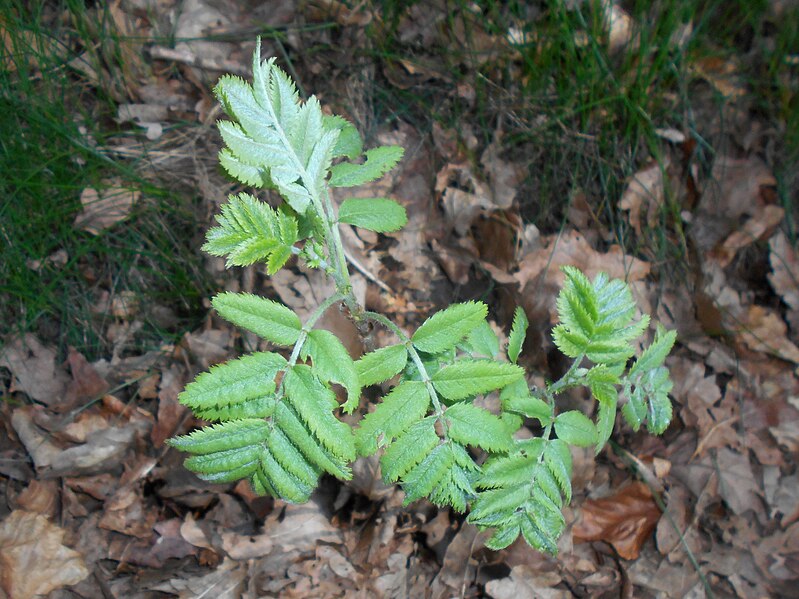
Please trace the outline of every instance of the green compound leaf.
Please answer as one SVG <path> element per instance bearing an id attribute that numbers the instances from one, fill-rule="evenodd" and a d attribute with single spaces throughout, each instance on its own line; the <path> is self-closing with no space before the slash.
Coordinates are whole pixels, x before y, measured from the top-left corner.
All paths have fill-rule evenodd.
<path id="1" fill-rule="evenodd" d="M 269 274 L 275 274 L 291 255 L 291 248 L 298 240 L 297 222 L 295 218 L 282 210 L 274 210 L 268 205 L 245 193 L 231 195 L 216 219 L 219 226 L 210 229 L 207 234 L 207 240 L 202 249 L 215 256 L 227 256 L 226 266 L 246 266 L 259 261 L 269 260 Z"/>
<path id="2" fill-rule="evenodd" d="M 303 360 L 310 356 L 313 361 L 315 375 L 325 382 L 334 382 L 343 386 L 347 391 L 348 397 L 343 407 L 345 412 L 350 413 L 358 406 L 361 390 L 361 384 L 353 361 L 346 349 L 336 336 L 328 330 L 316 329 L 309 332 L 301 353 Z"/>
<path id="3" fill-rule="evenodd" d="M 265 441 L 269 434 L 269 425 L 265 420 L 251 418 L 231 421 L 213 425 L 193 432 L 187 435 L 176 437 L 168 440 L 167 443 L 178 450 L 201 455 L 233 449 L 239 449 Z"/>
<path id="4" fill-rule="evenodd" d="M 402 371 L 406 367 L 408 356 L 407 349 L 402 345 L 395 345 L 382 348 L 365 354 L 355 362 L 355 368 L 362 386 L 375 385 L 387 381 Z"/>
<path id="5" fill-rule="evenodd" d="M 596 443 L 596 453 L 600 453 L 599 452 L 611 436 L 615 422 L 618 399 L 618 391 L 615 385 L 609 382 L 595 382 L 590 384 L 590 388 L 593 396 L 598 402 L 598 407 L 596 427 L 597 438 Z"/>
<path id="6" fill-rule="evenodd" d="M 591 420 L 579 411 L 573 410 L 559 414 L 555 420 L 554 425 L 558 438 L 570 444 L 582 447 L 597 444 L 597 433 L 596 428 Z"/>
<path id="7" fill-rule="evenodd" d="M 349 458 L 342 456 L 330 451 L 319 443 L 294 409 L 283 401 L 277 404 L 274 420 L 276 424 L 291 442 L 295 446 L 305 455 L 309 462 L 338 478 L 347 480 L 351 479 L 351 472 L 348 466 Z"/>
<path id="8" fill-rule="evenodd" d="M 469 445 L 477 447 L 493 452 L 507 451 L 511 447 L 512 438 L 510 432 L 500 418 L 486 410 L 468 403 L 457 403 L 447 409 L 445 413 L 445 419 L 448 424 L 448 437 L 464 445 Z"/>
<path id="9" fill-rule="evenodd" d="M 441 506 L 449 505 L 459 511 L 464 511 L 468 502 L 476 494 L 473 485 L 479 473 L 479 468 L 473 461 L 464 447 L 456 443 L 448 442 L 437 446 L 418 464 L 409 471 L 402 479 L 402 487 L 406 494 L 405 505 L 426 496 L 432 503 Z"/>
<path id="10" fill-rule="evenodd" d="M 523 441 L 516 441 L 513 448 L 508 454 L 492 457 L 486 463 L 476 485 L 486 491 L 480 492 L 474 502 L 468 519 L 482 529 L 494 528 L 495 532 L 486 544 L 489 548 L 500 549 L 509 545 L 521 534 L 531 546 L 554 555 L 557 550 L 556 542 L 565 527 L 565 521 L 560 511 L 565 502 L 571 499 L 571 459 L 568 446 L 560 440 L 546 440 L 537 438 Z"/>
<path id="11" fill-rule="evenodd" d="M 472 396 L 489 392 L 503 387 L 524 376 L 524 371 L 516 365 L 485 360 L 477 360 L 463 359 L 441 369 L 431 377 L 433 385 L 437 391 L 446 398 L 452 400 L 461 400 Z"/>
<path id="12" fill-rule="evenodd" d="M 356 445 L 360 454 L 364 456 L 374 454 L 380 446 L 390 444 L 393 439 L 398 436 L 426 414 L 430 403 L 429 393 L 424 383 L 420 381 L 404 381 L 387 394 L 373 412 L 365 416 L 355 434 Z"/>
<path id="13" fill-rule="evenodd" d="M 291 405 L 320 442 L 322 446 L 335 455 L 350 461 L 355 459 L 355 448 L 353 436 L 349 426 L 335 418 L 333 412 L 338 406 L 334 393 L 318 379 L 309 366 L 297 365 L 287 371 L 284 380 L 284 386 Z"/>
<path id="14" fill-rule="evenodd" d="M 380 178 L 395 166 L 403 156 L 405 150 L 399 146 L 381 146 L 366 151 L 365 155 L 366 161 L 362 164 L 356 164 L 348 162 L 343 162 L 334 166 L 330 169 L 331 175 L 329 182 L 330 187 L 351 187 L 360 185 Z"/>
<path id="15" fill-rule="evenodd" d="M 636 388 L 628 397 L 628 401 L 622 407 L 622 414 L 627 422 L 632 427 L 634 431 L 638 431 L 646 418 L 647 412 L 646 402 L 642 388 Z"/>
<path id="16" fill-rule="evenodd" d="M 658 325 L 653 343 L 643 351 L 641 355 L 635 362 L 628 374 L 630 379 L 634 379 L 645 372 L 655 369 L 663 365 L 676 340 L 676 331 L 667 331 L 660 325 Z"/>
<path id="17" fill-rule="evenodd" d="M 225 483 L 245 478 L 251 474 L 257 469 L 262 449 L 260 445 L 252 445 L 250 446 L 194 456 L 184 460 L 184 467 L 197 474 L 199 478 L 210 482 Z"/>
<path id="18" fill-rule="evenodd" d="M 648 325 L 649 319 L 647 315 L 636 323 L 632 322 L 635 312 L 635 305 L 628 285 L 620 280 L 611 280 L 603 273 L 599 273 L 592 284 L 584 274 L 574 267 L 564 266 L 562 270 L 566 275 L 566 282 L 558 297 L 557 305 L 560 324 L 553 329 L 553 340 L 563 353 L 574 358 L 584 355 L 596 363 L 613 364 L 626 361 L 636 351 L 630 342 L 641 335 Z"/>
<path id="19" fill-rule="evenodd" d="M 423 460 L 439 443 L 440 439 L 435 431 L 435 416 L 430 416 L 414 424 L 385 449 L 384 453 L 380 460 L 383 479 L 387 484 L 395 482 Z"/>
<path id="20" fill-rule="evenodd" d="M 220 129 L 227 151 L 221 155 L 223 164 L 233 176 L 249 184 L 258 184 L 276 188 L 293 209 L 302 215 L 314 201 L 319 202 L 333 156 L 352 153 L 358 144 L 343 119 L 325 119 L 317 99 L 313 97 L 301 104 L 296 89 L 290 78 L 274 64 L 274 58 L 261 62 L 259 42 L 253 57 L 253 85 L 233 76 L 222 76 L 214 90 L 225 110 L 236 122 L 220 124 Z M 343 133 L 349 138 L 340 146 L 337 141 Z"/>
<path id="21" fill-rule="evenodd" d="M 649 407 L 647 427 L 650 432 L 658 435 L 665 431 L 671 421 L 672 413 L 672 406 L 667 394 L 672 390 L 672 383 L 669 377 L 669 371 L 664 367 L 659 367 L 649 372 L 643 383 L 649 399 Z"/>
<path id="22" fill-rule="evenodd" d="M 484 320 L 487 313 L 487 306 L 481 302 L 467 302 L 452 305 L 428 318 L 417 330 L 412 337 L 412 341 L 415 347 L 421 351 L 429 353 L 439 353 L 451 349 Z"/>
<path id="23" fill-rule="evenodd" d="M 523 308 L 517 307 L 515 311 L 510 334 L 508 340 L 508 357 L 512 363 L 516 364 L 523 345 L 529 323 Z"/>
<path id="24" fill-rule="evenodd" d="M 667 368 L 662 365 L 676 338 L 674 331 L 667 332 L 659 326 L 653 343 L 641 355 L 630 370 L 625 388 L 629 400 L 622 408 L 622 414 L 635 431 L 645 422 L 649 431 L 655 434 L 661 434 L 668 426 L 672 417 L 672 406 L 668 395 L 672 389 L 672 385 Z M 631 384 L 635 389 L 630 392 Z"/>
<path id="25" fill-rule="evenodd" d="M 291 346 L 298 340 L 302 325 L 298 316 L 289 308 L 279 303 L 251 294 L 226 292 L 216 296 L 212 301 L 212 305 L 220 315 L 228 321 L 280 346 Z"/>
<path id="26" fill-rule="evenodd" d="M 229 420 L 238 418 L 261 417 L 269 416 L 274 409 L 275 378 L 279 370 L 285 367 L 287 361 L 278 354 L 261 352 L 248 355 L 211 368 L 208 372 L 200 374 L 178 397 L 180 403 L 190 408 L 198 417 L 208 420 Z"/>
<path id="27" fill-rule="evenodd" d="M 499 352 L 499 340 L 496 334 L 486 320 L 482 320 L 479 325 L 470 332 L 467 338 L 467 351 L 474 356 L 481 355 L 490 358 L 496 358 Z"/>
<path id="28" fill-rule="evenodd" d="M 365 198 L 361 199 L 349 198 L 343 201 L 339 210 L 339 222 L 357 226 L 369 230 L 382 233 L 397 231 L 407 224 L 407 215 L 404 207 L 393 200 L 385 198 Z"/>

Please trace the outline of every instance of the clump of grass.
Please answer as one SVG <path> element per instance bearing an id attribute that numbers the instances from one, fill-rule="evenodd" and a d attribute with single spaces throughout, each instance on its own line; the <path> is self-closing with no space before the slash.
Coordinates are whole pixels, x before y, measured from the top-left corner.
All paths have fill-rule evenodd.
<path id="1" fill-rule="evenodd" d="M 190 199 L 178 198 L 163 186 L 144 180 L 131 165 L 111 159 L 102 149 L 105 134 L 100 124 L 110 124 L 109 112 L 113 107 L 110 91 L 87 86 L 81 76 L 67 65 L 79 52 L 97 46 L 96 38 L 81 40 L 81 34 L 110 30 L 106 22 L 87 28 L 86 23 L 97 16 L 76 3 L 6 3 L 0 17 L 5 43 L 0 68 L 0 198 L 0 321 L 0 338 L 15 332 L 32 331 L 63 348 L 71 344 L 90 357 L 104 355 L 110 347 L 105 332 L 112 316 L 96 312 L 96 303 L 104 290 L 111 296 L 135 297 L 141 308 L 137 317 L 144 322 L 134 342 L 138 349 L 157 345 L 196 323 L 202 312 L 199 299 L 207 294 L 208 283 L 187 240 L 197 237 L 198 227 Z M 96 236 L 72 226 L 81 209 L 80 194 L 87 186 L 101 189 L 107 179 L 116 179 L 141 192 L 142 199 L 127 220 Z M 110 34 L 101 43 L 116 43 Z M 57 254 L 61 260 L 47 260 Z"/>

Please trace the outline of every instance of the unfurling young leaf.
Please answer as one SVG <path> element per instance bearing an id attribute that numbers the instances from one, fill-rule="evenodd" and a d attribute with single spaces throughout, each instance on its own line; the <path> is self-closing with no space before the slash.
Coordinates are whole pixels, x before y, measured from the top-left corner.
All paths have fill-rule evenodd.
<path id="1" fill-rule="evenodd" d="M 487 313 L 487 306 L 481 302 L 465 302 L 467 303 L 454 304 L 430 317 L 419 327 L 411 338 L 414 346 L 421 351 L 428 353 L 439 353 L 451 349 L 484 320 Z"/>
<path id="2" fill-rule="evenodd" d="M 343 201 L 339 210 L 339 222 L 357 226 L 369 230 L 382 233 L 397 231 L 407 224 L 407 215 L 404 207 L 393 200 L 385 198 L 364 198 L 358 199 L 350 198 Z"/>

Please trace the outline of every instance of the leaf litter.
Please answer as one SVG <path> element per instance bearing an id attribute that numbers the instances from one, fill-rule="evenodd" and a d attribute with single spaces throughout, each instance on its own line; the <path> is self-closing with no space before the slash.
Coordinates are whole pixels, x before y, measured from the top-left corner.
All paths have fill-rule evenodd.
<path id="1" fill-rule="evenodd" d="M 189 474 L 163 440 L 196 424 L 176 400 L 183 384 L 195 374 L 257 342 L 212 317 L 176 344 L 146 352 L 129 343 L 140 311 L 134 297 L 98 296 L 98 313 L 113 316 L 107 333 L 118 340 L 114 353 L 92 364 L 74 348 L 54 348 L 31 334 L 4 340 L 0 353 L 3 393 L 0 469 L 6 500 L 0 508 L 0 588 L 10 598 L 46 595 L 137 597 L 149 592 L 175 597 L 319 596 L 432 597 L 702 596 L 795 596 L 799 578 L 799 517 L 796 455 L 799 450 L 799 258 L 783 227 L 786 207 L 775 201 L 775 178 L 768 163 L 741 139 L 742 152 L 717 155 L 708 170 L 683 165 L 690 134 L 659 123 L 662 159 L 642 165 L 619 198 L 620 215 L 638 239 L 677 219 L 693 252 L 686 276 L 671 278 L 654 256 L 628 254 L 599 222 L 590 190 L 573 190 L 565 229 L 541 231 L 521 218 L 519 189 L 534 167 L 503 151 L 508 125 L 480 141 L 466 121 L 455 131 L 434 123 L 431 136 L 402 118 L 370 129 L 370 143 L 404 145 L 407 157 L 393 176 L 359 191 L 366 197 L 393 197 L 409 211 L 409 226 L 397 233 L 374 235 L 354 228 L 344 237 L 359 294 L 369 309 L 387 312 L 408 331 L 455 296 L 470 297 L 497 288 L 497 323 L 508 322 L 516 303 L 524 305 L 532 328 L 523 357 L 541 376 L 551 374 L 547 341 L 563 264 L 574 264 L 592 276 L 601 270 L 631 282 L 640 306 L 680 330 L 680 349 L 668 360 L 674 376 L 675 421 L 662 439 L 647 439 L 619 426 L 615 436 L 634 466 L 609 451 L 601 456 L 575 455 L 575 498 L 557 559 L 538 554 L 520 542 L 497 554 L 483 550 L 479 535 L 459 517 L 423 502 L 402 508 L 402 491 L 381 484 L 374 462 L 360 461 L 350 485 L 327 480 L 308 505 L 295 506 L 253 496 L 246 485 L 210 485 Z M 202 196 L 204 214 L 214 213 L 230 187 L 214 168 L 217 143 L 209 127 L 218 114 L 208 91 L 222 71 L 249 73 L 250 18 L 288 29 L 282 42 L 265 41 L 271 54 L 291 53 L 301 78 L 338 112 L 351 113 L 334 87 L 345 88 L 340 66 L 303 58 L 308 42 L 330 43 L 329 31 L 303 32 L 294 23 L 337 21 L 345 45 L 362 43 L 365 26 L 386 27 L 381 16 L 366 6 L 334 2 L 286 3 L 277 11 L 247 15 L 234 3 L 193 0 L 178 15 L 169 2 L 153 3 L 146 19 L 136 4 L 114 3 L 111 17 L 121 32 L 146 37 L 173 30 L 181 45 L 137 54 L 135 42 L 124 42 L 128 67 L 117 80 L 107 71 L 111 56 L 91 67 L 86 48 L 71 66 L 91 87 L 111 80 L 118 124 L 134 123 L 139 135 L 111 138 L 106 150 L 115 157 L 135 158 L 145 179 L 165 172 Z M 305 314 L 328 292 L 318 274 L 293 268 L 268 281 L 254 267 L 226 273 L 218 260 L 208 259 L 207 268 L 226 289 L 262 292 Z M 145 209 L 140 192 L 117 178 L 78 193 L 82 209 L 73 226 L 93 235 L 112 235 L 134 209 Z M 384 61 L 382 76 L 406 91 L 437 79 L 450 85 L 452 97 L 473 105 L 476 93 L 420 54 L 419 61 Z M 466 31 L 446 28 L 434 9 L 417 4 L 400 15 L 400 39 L 428 48 L 466 42 Z M 692 74 L 732 102 L 744 95 L 739 63 L 714 59 L 696 61 Z M 617 2 L 603 3 L 608 44 L 616 55 L 637 44 L 634 19 Z M 486 61 L 513 50 L 510 36 L 489 32 L 467 11 L 474 42 Z M 357 334 L 341 314 L 322 324 L 347 340 L 353 355 L 363 350 Z M 351 112 L 360 128 L 370 118 L 353 99 Z M 456 59 L 464 71 L 476 68 L 475 55 L 463 54 Z M 198 133 L 189 139 L 174 125 L 195 123 Z M 47 259 L 57 265 L 70 258 L 53 251 Z M 373 342 L 383 345 L 385 333 L 375 332 Z M 747 261 L 762 271 L 753 278 Z"/>

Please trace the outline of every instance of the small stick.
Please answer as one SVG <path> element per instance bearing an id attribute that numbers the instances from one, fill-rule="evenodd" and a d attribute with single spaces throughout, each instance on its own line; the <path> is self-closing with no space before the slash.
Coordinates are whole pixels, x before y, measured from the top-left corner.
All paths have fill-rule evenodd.
<path id="1" fill-rule="evenodd" d="M 186 64 L 190 66 L 206 70 L 213 70 L 229 72 L 244 76 L 250 76 L 251 72 L 249 68 L 238 62 L 222 59 L 217 59 L 198 56 L 189 50 L 185 49 L 176 49 L 159 46 L 153 46 L 148 49 L 150 54 L 153 59 L 173 61 Z"/>

